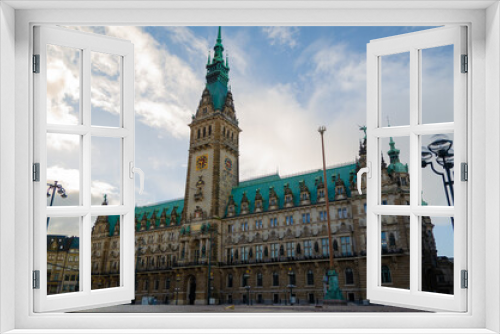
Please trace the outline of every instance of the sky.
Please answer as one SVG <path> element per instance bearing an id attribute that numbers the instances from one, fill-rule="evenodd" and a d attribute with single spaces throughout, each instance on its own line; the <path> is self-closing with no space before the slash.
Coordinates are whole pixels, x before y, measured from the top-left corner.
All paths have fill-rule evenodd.
<path id="1" fill-rule="evenodd" d="M 326 126 L 325 140 L 327 165 L 354 161 L 358 154 L 359 141 L 363 136 L 357 126 L 366 124 L 366 45 L 371 40 L 421 30 L 429 27 L 222 27 L 223 43 L 230 67 L 229 78 L 239 124 L 243 131 L 240 135 L 240 180 L 276 172 L 285 175 L 321 168 L 321 142 L 317 129 L 321 124 Z M 71 27 L 81 30 L 130 40 L 134 44 L 135 58 L 136 166 L 146 173 L 144 195 L 135 194 L 137 206 L 184 197 L 189 141 L 189 124 L 200 100 L 205 83 L 207 57 L 216 41 L 217 27 L 110 27 Z M 71 124 L 79 121 L 79 53 L 59 47 L 49 47 L 48 122 Z M 452 121 L 453 93 L 452 87 L 453 77 L 449 64 L 452 47 L 423 50 L 423 122 Z M 108 55 L 92 53 L 92 125 L 117 126 L 119 121 L 119 59 Z M 382 57 L 382 118 L 393 126 L 409 124 L 409 58 L 402 54 Z M 56 196 L 54 205 L 73 205 L 78 202 L 78 175 L 79 137 L 72 135 L 48 135 L 48 179 L 60 179 L 68 194 L 66 200 Z M 120 196 L 119 167 L 120 140 L 109 138 L 92 139 L 92 204 L 100 204 L 105 193 L 110 204 L 117 204 Z M 422 170 L 424 199 L 431 205 L 446 205 L 441 179 L 427 168 Z M 435 234 L 441 254 L 452 256 L 451 228 L 448 219 L 435 219 Z M 401 162 L 408 163 L 408 138 L 395 138 L 396 145 L 401 151 Z M 383 144 L 384 160 L 388 162 L 388 144 Z M 63 232 L 64 226 L 54 225 L 53 229 Z M 424 145 L 431 139 L 422 138 Z"/>

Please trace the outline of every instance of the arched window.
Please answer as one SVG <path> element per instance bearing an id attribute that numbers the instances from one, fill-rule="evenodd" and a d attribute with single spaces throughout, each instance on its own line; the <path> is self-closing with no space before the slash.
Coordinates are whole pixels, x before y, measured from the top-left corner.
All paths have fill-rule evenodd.
<path id="1" fill-rule="evenodd" d="M 210 136 L 212 133 L 212 127 L 210 124 L 208 130 L 208 135 Z"/>
<path id="2" fill-rule="evenodd" d="M 382 268 L 382 283 L 392 283 L 391 273 L 389 267 L 385 265 L 383 265 Z"/>
<path id="3" fill-rule="evenodd" d="M 350 268 L 346 268 L 345 273 L 345 279 L 346 285 L 350 284 L 354 284 L 353 270 Z"/>
<path id="4" fill-rule="evenodd" d="M 263 286 L 263 277 L 262 273 L 258 272 L 260 273 L 257 273 L 257 278 L 256 282 L 257 280 L 256 286 L 260 287 Z"/>
<path id="5" fill-rule="evenodd" d="M 197 138 L 199 139 L 201 136 L 201 129 L 198 129 L 197 132 Z"/>
<path id="6" fill-rule="evenodd" d="M 334 239 L 333 244 L 333 249 L 334 251 L 338 251 L 338 244 L 336 239 Z"/>
<path id="7" fill-rule="evenodd" d="M 396 241 L 395 237 L 393 233 L 390 233 L 389 240 L 389 245 L 392 247 L 396 246 Z"/>
<path id="8" fill-rule="evenodd" d="M 206 135 L 206 127 L 204 127 L 203 130 L 203 137 L 207 136 Z"/>
<path id="9" fill-rule="evenodd" d="M 306 278 L 307 284 L 308 285 L 314 285 L 314 275 L 312 270 L 308 270 Z"/>
<path id="10" fill-rule="evenodd" d="M 228 274 L 227 279 L 227 287 L 231 288 L 232 286 L 233 288 L 233 276 L 232 274 Z"/>
<path id="11" fill-rule="evenodd" d="M 277 272 L 273 272 L 273 286 L 279 286 L 279 273 Z"/>

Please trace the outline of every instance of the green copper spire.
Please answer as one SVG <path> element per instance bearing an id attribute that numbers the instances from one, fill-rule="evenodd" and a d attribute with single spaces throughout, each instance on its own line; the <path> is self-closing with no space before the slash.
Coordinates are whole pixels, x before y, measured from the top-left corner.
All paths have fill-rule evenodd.
<path id="1" fill-rule="evenodd" d="M 214 54 L 214 62 L 219 61 L 223 61 L 223 57 L 222 53 L 224 49 L 222 44 L 221 33 L 221 28 L 219 25 L 218 35 L 214 49 L 215 53 Z"/>
<path id="2" fill-rule="evenodd" d="M 399 158 L 400 150 L 395 147 L 395 143 L 392 137 L 390 137 L 389 145 L 391 149 L 387 152 L 390 158 L 390 163 L 388 167 L 388 173 L 391 174 L 392 172 L 401 173 L 408 173 L 408 166 L 401 163 Z"/>
<path id="3" fill-rule="evenodd" d="M 214 56 L 210 63 L 210 57 L 207 65 L 206 86 L 211 95 L 215 110 L 221 110 L 224 105 L 228 90 L 228 84 L 229 78 L 228 76 L 229 68 L 226 57 L 226 62 L 225 64 L 223 54 L 224 48 L 222 44 L 221 31 L 221 27 L 219 26 L 217 39 L 214 48 Z"/>

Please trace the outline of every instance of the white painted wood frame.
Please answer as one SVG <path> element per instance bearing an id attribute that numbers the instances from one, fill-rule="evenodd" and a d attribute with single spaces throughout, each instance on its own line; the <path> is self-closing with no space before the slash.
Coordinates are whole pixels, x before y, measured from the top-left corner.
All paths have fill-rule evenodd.
<path id="1" fill-rule="evenodd" d="M 461 270 L 467 270 L 467 217 L 467 182 L 460 181 L 460 163 L 467 163 L 467 73 L 461 73 L 461 55 L 467 55 L 466 27 L 458 26 L 444 27 L 370 41 L 367 47 L 367 160 L 373 169 L 367 185 L 367 297 L 372 302 L 400 306 L 412 307 L 429 310 L 466 311 L 467 290 L 461 288 Z M 454 294 L 450 295 L 422 291 L 421 284 L 422 277 L 421 220 L 422 216 L 435 216 L 454 217 Z M 420 155 L 421 135 L 454 133 L 455 177 L 454 185 L 455 195 L 454 206 L 423 206 L 420 189 L 422 180 Z M 425 49 L 453 45 L 453 105 L 454 123 L 421 124 L 422 107 L 421 99 L 422 86 L 422 50 Z M 381 279 L 382 255 L 381 242 L 381 215 L 405 216 L 410 218 L 410 289 L 404 289 L 382 286 Z M 410 125 L 383 128 L 381 94 L 382 89 L 381 70 L 383 56 L 403 53 L 409 52 L 409 80 Z M 410 205 L 382 205 L 381 196 L 381 138 L 408 136 L 410 144 L 409 174 L 411 178 L 410 187 Z"/>
<path id="2" fill-rule="evenodd" d="M 40 270 L 40 289 L 34 289 L 34 312 L 66 311 L 108 304 L 122 304 L 134 299 L 134 282 L 135 202 L 134 179 L 129 177 L 129 163 L 134 161 L 134 148 L 135 144 L 134 129 L 135 124 L 134 107 L 134 46 L 129 41 L 52 26 L 34 26 L 34 54 L 40 55 L 40 73 L 33 74 L 34 86 L 34 161 L 40 163 L 40 182 L 35 182 L 33 195 L 34 209 L 34 270 Z M 80 112 L 78 125 L 57 125 L 47 124 L 47 45 L 68 47 L 79 51 L 80 83 Z M 74 217 L 80 220 L 79 247 L 79 291 L 47 295 L 47 217 Z M 80 185 L 79 206 L 56 206 L 48 207 L 46 199 L 47 186 L 47 133 L 79 135 Z M 120 128 L 112 128 L 91 126 L 91 51 L 121 56 L 120 80 Z M 118 287 L 91 290 L 91 217 L 98 215 L 120 215 L 120 282 Z M 94 135 L 120 139 L 120 153 L 121 165 L 121 192 L 119 205 L 97 206 L 91 204 L 91 139 Z"/>

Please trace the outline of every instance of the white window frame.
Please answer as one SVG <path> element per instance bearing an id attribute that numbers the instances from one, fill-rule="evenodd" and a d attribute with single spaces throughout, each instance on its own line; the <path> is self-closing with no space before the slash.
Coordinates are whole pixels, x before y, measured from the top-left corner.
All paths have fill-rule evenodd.
<path id="1" fill-rule="evenodd" d="M 461 181 L 459 168 L 461 163 L 467 163 L 467 132 L 466 127 L 467 105 L 467 84 L 468 76 L 474 73 L 470 70 L 466 73 L 461 73 L 461 56 L 467 53 L 467 28 L 461 25 L 451 25 L 413 33 L 373 40 L 367 45 L 367 126 L 368 130 L 367 145 L 367 165 L 373 167 L 367 182 L 367 274 L 367 298 L 377 303 L 396 305 L 406 305 L 427 310 L 443 310 L 463 312 L 467 309 L 466 301 L 467 291 L 461 287 L 461 270 L 467 270 L 467 250 L 462 246 L 467 244 L 466 232 L 467 226 L 467 182 Z M 449 295 L 421 291 L 421 242 L 420 219 L 426 216 L 453 216 L 456 222 L 453 236 L 454 254 L 454 293 Z M 422 206 L 420 191 L 422 185 L 420 159 L 420 137 L 424 134 L 453 133 L 455 166 L 455 195 L 454 206 Z M 453 122 L 444 123 L 423 124 L 421 113 L 425 112 L 422 108 L 422 73 L 421 66 L 423 49 L 436 47 L 453 44 L 452 70 L 453 68 L 454 112 Z M 381 255 L 381 220 L 383 215 L 404 216 L 410 220 L 410 245 L 409 249 L 410 279 L 409 289 L 388 288 L 382 285 L 381 278 L 382 259 Z M 409 109 L 409 124 L 404 126 L 390 127 L 383 126 L 380 92 L 383 90 L 381 79 L 382 56 L 397 54 L 409 52 L 409 76 L 410 80 Z M 401 135 L 407 137 L 410 142 L 409 152 L 410 172 L 413 176 L 410 191 L 410 205 L 384 205 L 381 196 L 381 162 L 379 153 L 382 138 L 396 137 Z"/>
<path id="2" fill-rule="evenodd" d="M 34 290 L 35 296 L 34 305 L 37 312 L 60 310 L 82 309 L 105 302 L 119 304 L 128 302 L 135 298 L 134 281 L 134 250 L 135 228 L 134 218 L 135 200 L 134 181 L 129 174 L 129 162 L 134 163 L 135 134 L 135 116 L 133 106 L 134 78 L 134 50 L 131 42 L 119 39 L 76 31 L 70 29 L 50 26 L 35 26 L 34 31 L 34 52 L 40 56 L 40 72 L 33 76 L 34 87 L 34 161 L 40 163 L 40 181 L 33 184 L 34 200 L 34 227 L 34 269 L 40 272 L 40 288 Z M 80 124 L 64 126 L 47 124 L 46 96 L 47 88 L 47 56 L 46 45 L 60 45 L 80 50 L 81 102 Z M 79 265 L 80 291 L 70 294 L 66 293 L 49 296 L 47 290 L 47 228 L 44 223 L 47 217 L 73 217 L 79 219 L 80 257 Z M 47 150 L 46 145 L 47 133 L 80 135 L 82 158 L 80 162 L 80 202 L 78 206 L 62 207 L 47 207 L 45 195 L 46 191 Z M 91 52 L 101 52 L 115 55 L 121 58 L 120 72 L 122 80 L 121 85 L 120 127 L 114 128 L 92 126 L 90 114 L 91 66 Z M 91 290 L 91 217 L 98 215 L 120 215 L 120 255 L 121 259 L 119 288 Z M 99 206 L 91 205 L 91 141 L 93 137 L 106 137 L 120 140 L 121 186 L 120 205 Z"/>
<path id="3" fill-rule="evenodd" d="M 284 2 L 280 1 L 233 3 L 202 2 L 195 5 L 189 1 L 183 3 L 173 2 L 82 2 L 14 1 L 0 2 L 0 66 L 2 73 L 0 80 L 0 176 L 2 184 L 0 191 L 0 236 L 1 240 L 0 257 L 1 272 L 0 281 L 0 331 L 5 332 L 16 329 L 16 333 L 36 333 L 38 329 L 62 329 L 66 333 L 76 332 L 70 328 L 87 329 L 87 333 L 103 333 L 126 328 L 130 334 L 140 322 L 142 334 L 146 329 L 171 327 L 162 332 L 174 332 L 173 328 L 189 328 L 215 332 L 225 328 L 258 328 L 276 332 L 284 327 L 302 332 L 339 332 L 355 323 L 357 330 L 351 329 L 351 333 L 387 333 L 388 329 L 400 333 L 418 332 L 427 333 L 463 332 L 472 333 L 492 333 L 500 331 L 500 307 L 498 278 L 500 270 L 499 250 L 500 244 L 500 230 L 497 223 L 500 219 L 500 176 L 498 172 L 500 137 L 498 133 L 500 101 L 498 94 L 500 87 L 500 11 L 497 1 L 435 1 L 431 2 L 401 1 L 396 2 L 372 1 L 368 4 L 356 1 L 309 2 L 304 1 Z M 95 25 L 121 24 L 126 25 L 170 24 L 177 25 L 217 24 L 265 25 L 436 25 L 461 23 L 469 26 L 471 68 L 475 72 L 469 79 L 469 131 L 472 135 L 468 144 L 471 153 L 469 171 L 470 223 L 468 233 L 472 240 L 467 246 L 469 255 L 468 266 L 469 270 L 468 309 L 467 313 L 411 313 L 389 314 L 302 313 L 266 315 L 254 314 L 210 314 L 210 316 L 189 314 L 34 314 L 31 285 L 32 260 L 29 255 L 32 243 L 32 184 L 30 180 L 32 127 L 30 59 L 31 26 L 36 23 L 40 24 Z M 65 6 L 66 10 L 40 10 L 44 8 L 55 9 Z M 485 254 L 494 254 L 488 258 L 488 267 L 485 262 Z M 133 9 L 121 9 L 116 6 L 127 6 Z M 199 320 L 186 322 L 186 317 Z M 137 10 L 149 6 L 155 9 Z"/>

